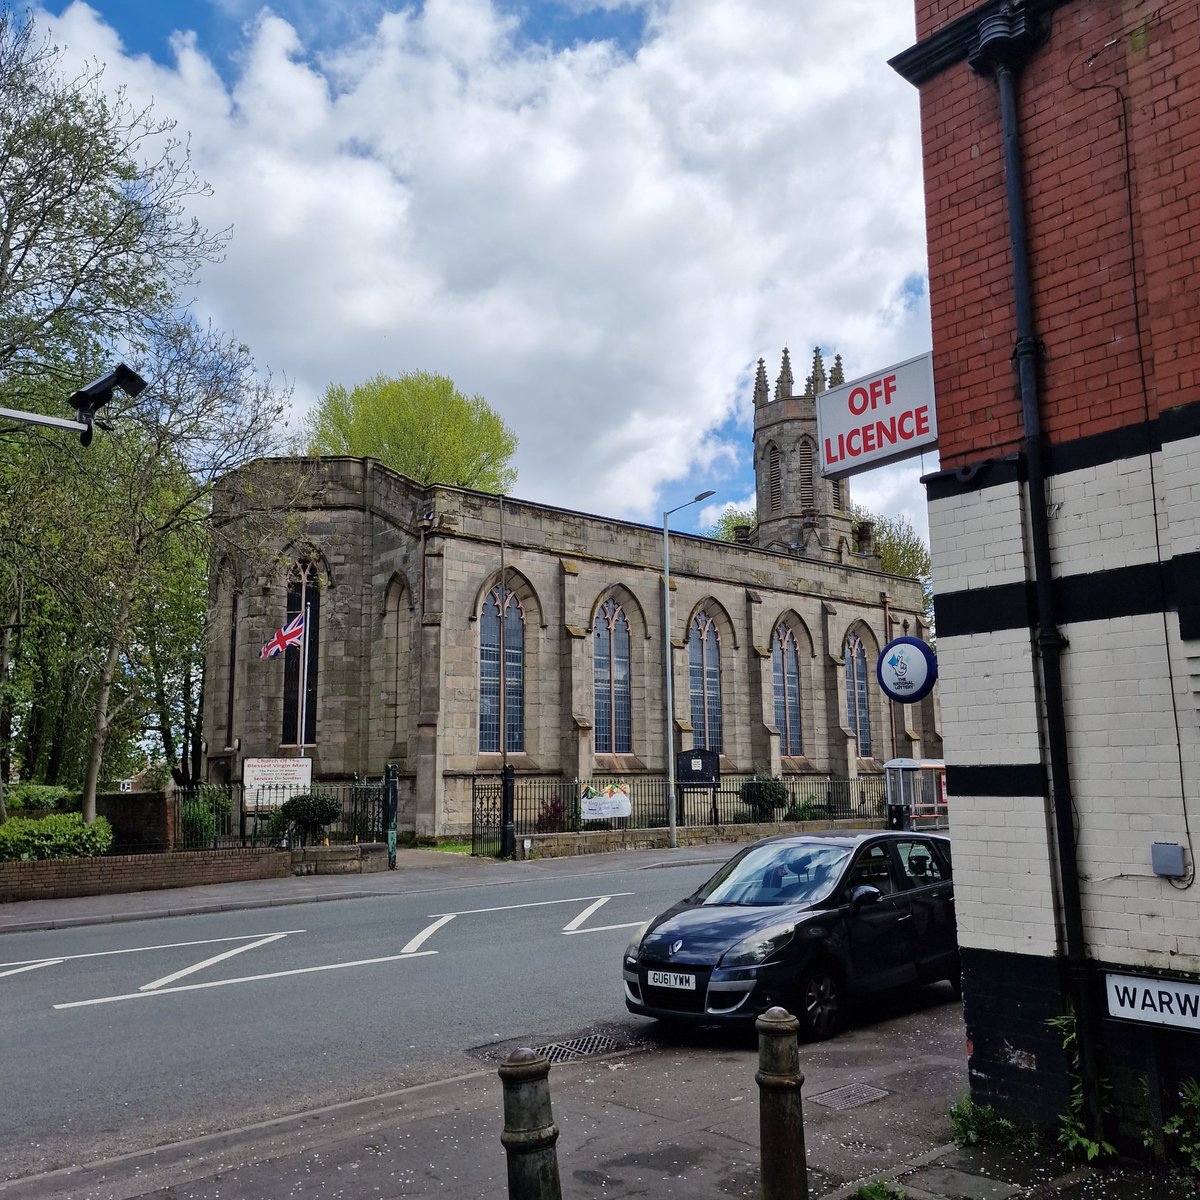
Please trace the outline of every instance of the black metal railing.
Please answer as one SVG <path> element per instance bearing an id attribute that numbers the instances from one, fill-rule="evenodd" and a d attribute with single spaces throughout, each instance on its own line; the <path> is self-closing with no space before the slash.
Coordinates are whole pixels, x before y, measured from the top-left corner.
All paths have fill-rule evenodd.
<path id="1" fill-rule="evenodd" d="M 384 781 L 350 781 L 317 782 L 309 787 L 282 785 L 244 789 L 241 784 L 201 785 L 172 793 L 174 848 L 191 850 L 214 849 L 295 841 L 299 830 L 287 826 L 278 814 L 286 802 L 301 794 L 328 797 L 328 811 L 337 815 L 308 837 L 339 844 L 387 840 L 387 807 Z"/>
<path id="2" fill-rule="evenodd" d="M 589 830 L 666 828 L 669 824 L 667 780 L 662 776 L 570 778 L 547 776 L 516 776 L 513 819 L 516 837 L 555 833 L 575 833 Z M 678 827 L 831 819 L 880 819 L 886 810 L 884 777 L 871 775 L 852 780 L 811 776 L 784 778 L 786 795 L 779 804 L 756 803 L 742 792 L 748 777 L 728 777 L 715 787 L 677 786 L 676 821 Z M 499 774 L 472 776 L 472 855 L 499 856 L 501 843 L 501 780 Z M 584 789 L 602 792 L 611 785 L 618 785 L 628 796 L 630 815 L 584 820 Z"/>

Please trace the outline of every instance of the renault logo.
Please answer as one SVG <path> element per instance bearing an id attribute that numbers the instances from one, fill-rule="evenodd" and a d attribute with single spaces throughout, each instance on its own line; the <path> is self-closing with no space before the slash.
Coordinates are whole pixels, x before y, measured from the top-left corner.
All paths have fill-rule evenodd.
<path id="1" fill-rule="evenodd" d="M 674 941 L 670 948 L 670 954 L 674 955 L 679 952 L 683 945 L 682 939 Z"/>

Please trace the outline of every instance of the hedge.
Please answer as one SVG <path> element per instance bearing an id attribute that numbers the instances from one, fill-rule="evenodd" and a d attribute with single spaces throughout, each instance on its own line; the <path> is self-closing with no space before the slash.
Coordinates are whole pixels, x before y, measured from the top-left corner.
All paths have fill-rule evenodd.
<path id="1" fill-rule="evenodd" d="M 24 818 L 11 818 L 0 826 L 0 861 L 20 861 L 100 856 L 106 853 L 112 845 L 113 835 L 109 821 L 99 816 L 93 825 L 86 825 L 80 813 L 50 814 L 39 820 Z"/>

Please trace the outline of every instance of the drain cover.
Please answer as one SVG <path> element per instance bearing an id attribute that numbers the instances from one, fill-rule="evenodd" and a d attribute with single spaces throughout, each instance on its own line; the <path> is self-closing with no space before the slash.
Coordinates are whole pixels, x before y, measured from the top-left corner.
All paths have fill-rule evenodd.
<path id="1" fill-rule="evenodd" d="M 852 1084 L 817 1095 L 808 1098 L 812 1101 L 835 1110 L 844 1110 L 863 1105 L 887 1096 L 889 1092 L 864 1084 Z"/>
<path id="2" fill-rule="evenodd" d="M 550 1063 L 564 1063 L 636 1048 L 646 1044 L 647 1036 L 640 1030 L 613 1029 L 611 1033 L 592 1032 L 572 1038 L 564 1038 L 554 1042 L 535 1046 L 529 1040 L 511 1040 L 474 1047 L 466 1052 L 489 1062 L 501 1062 L 513 1051 L 521 1047 L 530 1047 Z"/>
<path id="3" fill-rule="evenodd" d="M 536 1052 L 551 1063 L 577 1060 L 583 1058 L 604 1054 L 622 1048 L 620 1044 L 613 1039 L 602 1035 L 591 1035 L 554 1043 L 534 1048 Z"/>

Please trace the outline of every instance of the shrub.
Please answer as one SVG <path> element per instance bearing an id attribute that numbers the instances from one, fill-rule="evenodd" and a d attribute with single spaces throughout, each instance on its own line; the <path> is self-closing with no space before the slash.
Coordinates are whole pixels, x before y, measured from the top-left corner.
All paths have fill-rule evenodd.
<path id="1" fill-rule="evenodd" d="M 33 811 L 46 812 L 78 810 L 80 797 L 70 789 L 60 786 L 23 782 L 4 787 L 4 801 L 7 812 L 11 815 L 16 813 Z"/>
<path id="2" fill-rule="evenodd" d="M 210 845 L 218 834 L 227 831 L 232 809 L 230 799 L 223 789 L 209 785 L 201 785 L 185 794 L 181 808 L 181 846 L 186 849 L 198 849 Z"/>
<path id="3" fill-rule="evenodd" d="M 290 798 L 274 812 L 268 824 L 267 833 L 271 841 L 281 841 L 290 834 L 302 846 L 306 846 L 311 838 L 314 842 L 320 838 L 325 828 L 342 816 L 342 804 L 338 797 L 330 793 L 315 790 L 308 793 L 301 793 Z"/>
<path id="4" fill-rule="evenodd" d="M 79 813 L 51 814 L 39 820 L 15 817 L 0 826 L 0 861 L 21 861 L 99 856 L 105 854 L 112 844 L 112 830 L 107 820 L 99 816 L 93 825 L 86 825 Z"/>
<path id="5" fill-rule="evenodd" d="M 567 827 L 567 810 L 564 802 L 560 797 L 542 801 L 535 823 L 535 833 L 545 833 L 564 832 Z"/>
<path id="6" fill-rule="evenodd" d="M 781 780 L 762 772 L 757 772 L 754 776 L 742 783 L 740 790 L 741 801 L 752 811 L 757 821 L 769 821 L 774 819 L 775 811 L 787 804 L 788 797 L 786 784 Z"/>
<path id="7" fill-rule="evenodd" d="M 819 815 L 814 805 L 810 801 L 798 802 L 793 801 L 783 815 L 783 820 L 788 821 L 799 822 L 812 820 Z"/>
<path id="8" fill-rule="evenodd" d="M 182 845 L 184 849 L 200 849 L 210 844 L 216 836 L 217 827 L 215 815 L 208 805 L 200 800 L 188 800 L 181 805 Z"/>

